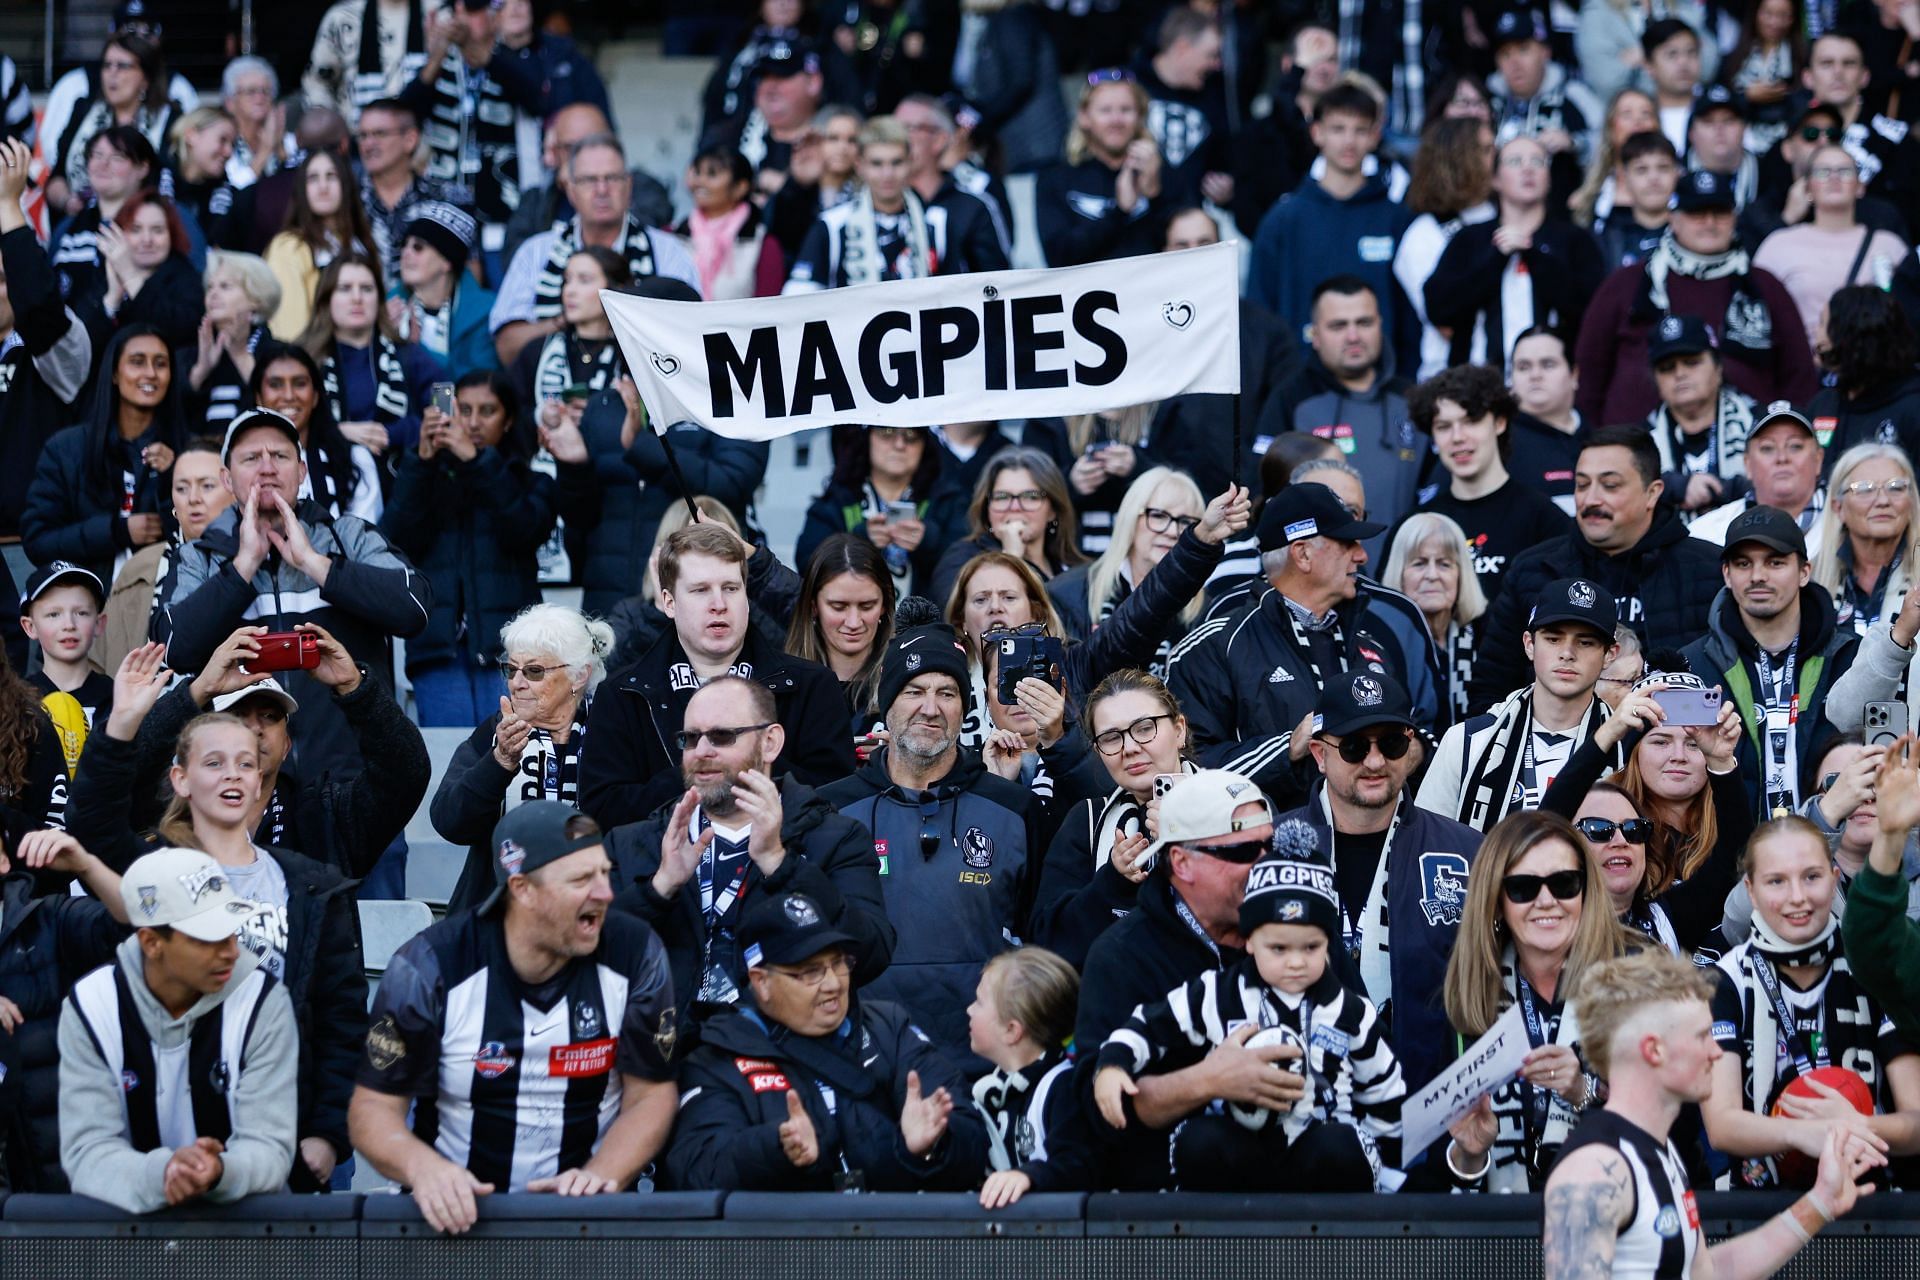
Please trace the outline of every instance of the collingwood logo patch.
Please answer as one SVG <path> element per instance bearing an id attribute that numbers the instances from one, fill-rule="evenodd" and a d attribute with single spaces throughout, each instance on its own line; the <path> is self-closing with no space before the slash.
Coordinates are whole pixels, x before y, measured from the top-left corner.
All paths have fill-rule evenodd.
<path id="1" fill-rule="evenodd" d="M 964 863 L 969 867 L 977 869 L 985 869 L 991 867 L 994 854 L 993 840 L 978 826 L 968 827 L 961 841 L 961 849 Z"/>
<path id="2" fill-rule="evenodd" d="M 1578 608 L 1592 608 L 1597 604 L 1598 594 L 1594 585 L 1583 580 L 1577 580 L 1568 588 L 1568 602 Z"/>
<path id="3" fill-rule="evenodd" d="M 820 916 L 812 903 L 807 898 L 794 893 L 783 900 L 783 912 L 792 923 L 799 927 L 817 927 L 821 922 Z"/>
<path id="4" fill-rule="evenodd" d="M 1383 703 L 1384 689 L 1380 683 L 1370 677 L 1363 676 L 1355 679 L 1352 687 L 1353 697 L 1356 705 L 1364 707 L 1375 707 Z"/>

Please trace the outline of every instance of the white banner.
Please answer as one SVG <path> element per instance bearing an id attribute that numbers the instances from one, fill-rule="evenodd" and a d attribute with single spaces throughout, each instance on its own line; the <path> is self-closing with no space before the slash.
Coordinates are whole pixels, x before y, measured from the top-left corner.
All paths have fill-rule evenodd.
<path id="1" fill-rule="evenodd" d="M 1124 408 L 1190 392 L 1237 393 L 1240 388 L 1237 246 L 1225 244 L 1069 268 L 969 274 L 854 286 L 792 296 L 712 303 L 659 301 L 608 291 L 600 295 L 654 429 L 691 421 L 726 437 L 758 441 L 835 424 L 919 426 L 951 422 L 1063 416 Z"/>

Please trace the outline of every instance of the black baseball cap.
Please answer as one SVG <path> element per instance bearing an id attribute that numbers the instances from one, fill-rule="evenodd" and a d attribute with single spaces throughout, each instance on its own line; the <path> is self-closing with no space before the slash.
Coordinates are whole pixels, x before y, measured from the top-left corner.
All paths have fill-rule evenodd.
<path id="1" fill-rule="evenodd" d="M 1743 101 L 1724 85 L 1714 84 L 1702 90 L 1696 98 L 1689 116 L 1688 127 L 1710 112 L 1721 110 L 1730 111 L 1744 121 L 1746 113 Z"/>
<path id="2" fill-rule="evenodd" d="M 820 58 L 812 43 L 806 40 L 780 40 L 772 43 L 764 49 L 755 65 L 755 73 L 760 76 L 788 77 L 805 73 L 818 73 L 821 68 Z"/>
<path id="3" fill-rule="evenodd" d="M 1804 533 L 1795 519 L 1780 509 L 1765 505 L 1756 505 L 1738 515 L 1727 527 L 1721 559 L 1723 563 L 1732 555 L 1738 545 L 1745 543 L 1756 543 L 1784 554 L 1795 554 L 1804 561 L 1809 557 Z"/>
<path id="4" fill-rule="evenodd" d="M 55 560 L 36 570 L 27 581 L 22 605 L 30 604 L 54 586 L 66 583 L 84 586 L 94 595 L 97 606 L 104 607 L 106 592 L 98 576 L 86 568 L 65 560 Z"/>
<path id="5" fill-rule="evenodd" d="M 256 428 L 269 428 L 280 432 L 299 449 L 301 444 L 298 428 L 285 416 L 273 410 L 256 408 L 239 414 L 230 422 L 224 437 L 221 454 L 222 465 L 228 462 L 236 439 L 244 433 Z"/>
<path id="6" fill-rule="evenodd" d="M 1411 699 L 1405 687 L 1391 676 L 1367 668 L 1339 674 L 1326 682 L 1316 703 L 1315 732 L 1340 736 L 1376 725 L 1395 724 L 1415 730 Z"/>
<path id="7" fill-rule="evenodd" d="M 1649 336 L 1648 347 L 1649 365 L 1657 365 L 1666 358 L 1718 350 L 1717 338 L 1709 324 L 1698 317 L 1690 315 L 1668 314 L 1660 319 Z"/>
<path id="8" fill-rule="evenodd" d="M 744 963 L 750 969 L 772 964 L 795 964 L 833 947 L 848 948 L 854 939 L 832 925 L 817 900 L 801 892 L 766 896 L 748 908 L 740 924 L 739 935 Z"/>
<path id="9" fill-rule="evenodd" d="M 1737 198 L 1733 183 L 1729 177 L 1710 170 L 1696 169 L 1684 174 L 1676 187 L 1672 200 L 1672 208 L 1677 211 L 1691 213 L 1715 211 L 1730 212 L 1737 208 Z"/>
<path id="10" fill-rule="evenodd" d="M 1749 440 L 1768 427 L 1777 423 L 1792 423 L 1819 443 L 1819 435 L 1811 421 L 1787 400 L 1776 400 L 1767 405 L 1763 414 L 1755 424 L 1749 434 Z"/>
<path id="11" fill-rule="evenodd" d="M 1542 588 L 1534 604 L 1525 630 L 1533 631 L 1551 624 L 1572 622 L 1586 625 L 1602 635 L 1608 643 L 1612 642 L 1618 623 L 1617 605 L 1611 592 L 1586 579 L 1570 578 L 1553 581 Z"/>
<path id="12" fill-rule="evenodd" d="M 1491 39 L 1492 48 L 1496 51 L 1507 44 L 1530 41 L 1544 43 L 1549 41 L 1549 32 L 1546 24 L 1537 12 L 1530 9 L 1512 9 L 1500 14 L 1495 22 Z"/>
<path id="13" fill-rule="evenodd" d="M 507 879 L 516 874 L 525 875 L 576 852 L 603 844 L 603 835 L 597 823 L 574 806 L 554 799 L 524 802 L 501 818 L 493 830 L 490 846 L 497 887 L 479 909 L 484 913 L 494 910 L 505 900 Z"/>
<path id="14" fill-rule="evenodd" d="M 1268 501 L 1262 511 L 1257 528 L 1259 549 L 1265 552 L 1316 536 L 1357 543 L 1385 532 L 1385 525 L 1358 519 L 1329 487 L 1309 482 L 1290 485 Z"/>

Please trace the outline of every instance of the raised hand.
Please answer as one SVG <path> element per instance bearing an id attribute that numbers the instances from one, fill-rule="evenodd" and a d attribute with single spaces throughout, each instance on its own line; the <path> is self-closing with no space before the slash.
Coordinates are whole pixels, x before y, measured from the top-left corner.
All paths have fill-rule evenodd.
<path id="1" fill-rule="evenodd" d="M 782 836 L 784 813 L 778 785 L 766 774 L 758 770 L 744 770 L 731 790 L 741 813 L 749 819 L 751 826 L 749 857 L 766 877 L 775 873 L 786 857 Z"/>
<path id="2" fill-rule="evenodd" d="M 1208 505 L 1195 531 L 1200 540 L 1208 544 L 1217 545 L 1247 528 L 1251 521 L 1251 502 L 1249 489 L 1231 484 L 1227 490 L 1214 498 Z"/>
<path id="3" fill-rule="evenodd" d="M 789 1089 L 785 1095 L 788 1117 L 778 1128 L 783 1155 L 797 1168 L 809 1168 L 818 1160 L 820 1152 L 816 1131 L 797 1093 Z"/>
<path id="4" fill-rule="evenodd" d="M 313 677 L 342 696 L 359 688 L 362 678 L 359 666 L 341 643 L 319 624 L 309 622 L 296 624 L 295 631 L 315 634 L 318 642 L 318 664 L 313 670 Z"/>
<path id="5" fill-rule="evenodd" d="M 1066 734 L 1065 715 L 1067 703 L 1065 693 L 1044 680 L 1029 676 L 1021 679 L 1015 686 L 1016 702 L 1032 719 L 1038 730 L 1038 745 L 1050 748 Z"/>
<path id="6" fill-rule="evenodd" d="M 215 697 L 261 682 L 270 677 L 271 672 L 251 672 L 245 665 L 259 656 L 258 638 L 268 633 L 269 629 L 262 625 L 246 625 L 235 630 L 215 650 L 202 670 L 191 683 L 191 693 L 197 705 L 207 707 Z M 116 685 L 116 711 L 119 705 Z"/>
<path id="7" fill-rule="evenodd" d="M 120 741 L 131 742 L 148 713 L 166 691 L 172 674 L 166 666 L 166 645 L 150 642 L 132 650 L 122 659 L 114 678 L 114 700 L 106 728 L 106 735 Z"/>
<path id="8" fill-rule="evenodd" d="M 267 527 L 266 536 L 285 561 L 315 582 L 319 586 L 324 587 L 331 569 L 331 558 L 316 552 L 294 510 L 282 494 L 275 492 L 271 495 L 282 517 L 281 528 Z"/>
<path id="9" fill-rule="evenodd" d="M 1915 761 L 1920 755 L 1920 741 L 1913 735 L 1905 735 L 1889 747 L 1877 773 L 1874 785 L 1877 824 L 1884 837 L 1902 837 L 1920 822 L 1920 769 Z"/>
<path id="10" fill-rule="evenodd" d="M 689 787 L 676 804 L 662 837 L 660 865 L 651 882 L 656 893 L 663 898 L 670 898 L 697 873 L 702 858 L 715 837 L 710 828 L 695 838 L 690 836 L 693 814 L 699 803 L 698 793 Z"/>
<path id="11" fill-rule="evenodd" d="M 237 547 L 232 563 L 237 575 L 250 583 L 272 549 L 259 519 L 258 504 L 258 488 L 249 490 L 237 528 Z"/>
<path id="12" fill-rule="evenodd" d="M 937 1088 L 930 1094 L 922 1095 L 920 1078 L 917 1071 L 908 1072 L 906 1096 L 900 1118 L 902 1135 L 909 1153 L 916 1157 L 926 1157 L 945 1133 L 954 1104 L 951 1096 L 944 1086 Z"/>
<path id="13" fill-rule="evenodd" d="M 1149 872 L 1139 864 L 1151 842 L 1145 832 L 1116 837 L 1111 848 L 1109 859 L 1115 871 L 1129 881 L 1137 884 L 1144 881 Z"/>

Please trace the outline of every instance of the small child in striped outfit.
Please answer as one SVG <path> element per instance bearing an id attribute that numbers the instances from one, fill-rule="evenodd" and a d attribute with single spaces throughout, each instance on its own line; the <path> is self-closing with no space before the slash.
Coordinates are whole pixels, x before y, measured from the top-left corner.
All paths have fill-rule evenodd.
<path id="1" fill-rule="evenodd" d="M 1099 1050 L 1094 1096 L 1105 1119 L 1117 1129 L 1129 1123 L 1125 1097 L 1137 1094 L 1136 1075 L 1175 1073 L 1213 1056 L 1247 1052 L 1278 1058 L 1276 1080 L 1263 1080 L 1243 1097 L 1213 1098 L 1180 1120 L 1172 1141 L 1174 1181 L 1181 1189 L 1292 1192 L 1354 1192 L 1376 1190 L 1382 1170 L 1398 1168 L 1404 1081 L 1375 1006 L 1360 992 L 1348 988 L 1328 966 L 1329 945 L 1339 934 L 1339 907 L 1332 870 L 1318 854 L 1315 833 L 1303 822 L 1288 821 L 1275 829 L 1273 854 L 1252 867 L 1239 917 L 1249 955 L 1225 970 L 1208 972 L 1151 1005 L 1141 1005 Z M 1298 1100 L 1281 1100 L 1298 1088 Z"/>

